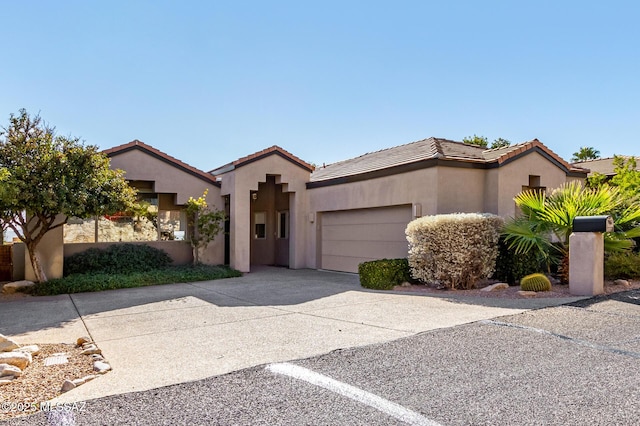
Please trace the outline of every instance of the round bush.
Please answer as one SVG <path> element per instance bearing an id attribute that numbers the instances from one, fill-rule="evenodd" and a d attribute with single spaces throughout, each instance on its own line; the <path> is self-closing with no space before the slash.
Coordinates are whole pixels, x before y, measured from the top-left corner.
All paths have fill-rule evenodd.
<path id="1" fill-rule="evenodd" d="M 104 249 L 92 248 L 65 258 L 64 263 L 64 275 L 91 273 L 118 274 L 128 274 L 138 272 L 143 272 L 166 268 L 173 261 L 165 251 L 147 245 L 137 244 L 124 244 L 114 244 Z"/>
<path id="2" fill-rule="evenodd" d="M 452 288 L 472 289 L 478 280 L 490 277 L 494 270 L 498 249 L 498 242 L 503 219 L 493 214 L 467 213 L 458 213 L 423 217 L 410 222 L 406 230 L 407 239 L 409 243 L 409 251 L 408 260 L 413 277 L 427 283 L 439 284 Z"/>

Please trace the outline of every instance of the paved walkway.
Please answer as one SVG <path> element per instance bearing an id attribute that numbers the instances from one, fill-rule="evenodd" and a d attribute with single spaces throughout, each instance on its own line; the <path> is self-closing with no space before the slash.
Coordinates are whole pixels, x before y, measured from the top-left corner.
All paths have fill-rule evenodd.
<path id="1" fill-rule="evenodd" d="M 532 300 L 450 299 L 403 293 L 370 291 L 360 288 L 357 275 L 309 270 L 290 270 L 279 268 L 264 268 L 240 278 L 48 297 L 31 297 L 0 303 L 0 333 L 11 336 L 21 343 L 72 343 L 80 336 L 91 335 L 115 370 L 61 396 L 62 401 L 77 401 L 154 388 L 201 379 L 267 363 L 280 362 L 319 355 L 338 349 L 391 341 L 430 330 L 520 313 L 528 309 L 563 304 L 580 298 L 536 299 Z"/>

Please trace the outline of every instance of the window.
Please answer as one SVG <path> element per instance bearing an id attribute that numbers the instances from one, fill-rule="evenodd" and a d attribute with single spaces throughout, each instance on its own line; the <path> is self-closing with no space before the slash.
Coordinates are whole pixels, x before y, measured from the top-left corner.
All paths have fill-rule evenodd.
<path id="1" fill-rule="evenodd" d="M 287 239 L 289 236 L 289 211 L 281 211 L 277 213 L 277 238 L 282 239 Z"/>
<path id="2" fill-rule="evenodd" d="M 254 212 L 254 239 L 266 239 L 266 212 Z"/>

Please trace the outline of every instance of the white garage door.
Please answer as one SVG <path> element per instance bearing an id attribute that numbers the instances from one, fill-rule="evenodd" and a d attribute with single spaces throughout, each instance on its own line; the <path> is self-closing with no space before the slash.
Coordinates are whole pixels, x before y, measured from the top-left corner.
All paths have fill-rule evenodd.
<path id="1" fill-rule="evenodd" d="M 349 272 L 357 272 L 358 264 L 362 262 L 387 258 L 402 258 L 407 256 L 408 246 L 405 234 L 406 225 L 412 220 L 411 205 L 364 209 L 330 212 L 322 213 L 321 252 L 321 269 Z"/>

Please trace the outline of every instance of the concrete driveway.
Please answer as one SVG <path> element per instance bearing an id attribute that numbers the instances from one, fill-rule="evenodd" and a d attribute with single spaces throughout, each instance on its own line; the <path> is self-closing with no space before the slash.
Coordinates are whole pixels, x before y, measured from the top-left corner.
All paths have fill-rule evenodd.
<path id="1" fill-rule="evenodd" d="M 21 343 L 72 343 L 80 336 L 90 335 L 102 350 L 113 371 L 59 397 L 64 401 L 77 401 L 154 388 L 201 379 L 263 364 L 304 358 L 327 353 L 334 350 L 390 341 L 430 330 L 520 313 L 528 309 L 567 303 L 578 298 L 536 299 L 532 300 L 448 299 L 412 294 L 371 291 L 360 288 L 357 275 L 309 270 L 290 270 L 279 268 L 263 268 L 240 278 L 48 297 L 31 297 L 0 303 L 0 333 L 11 336 Z"/>

